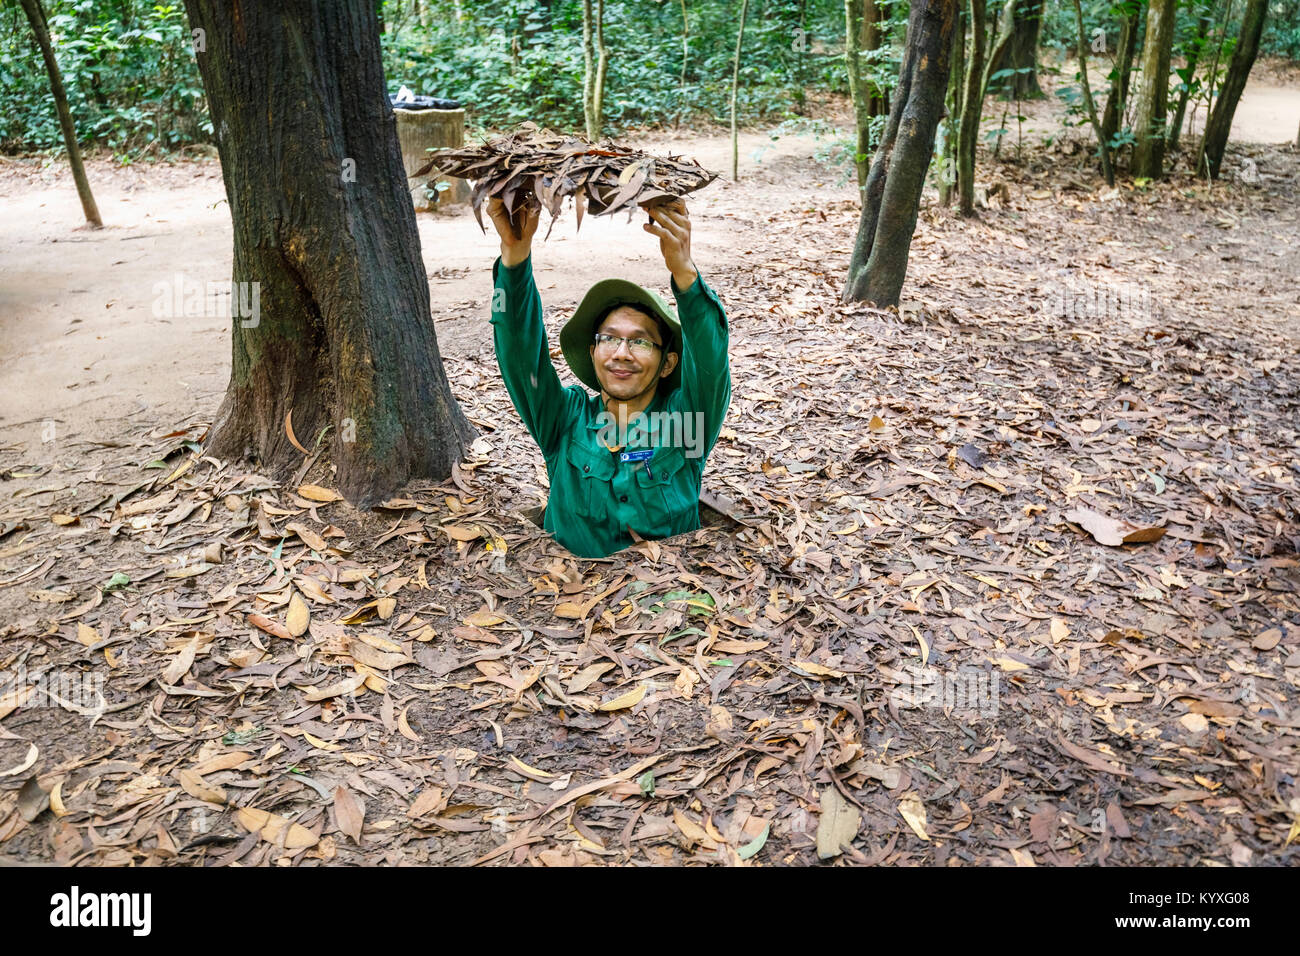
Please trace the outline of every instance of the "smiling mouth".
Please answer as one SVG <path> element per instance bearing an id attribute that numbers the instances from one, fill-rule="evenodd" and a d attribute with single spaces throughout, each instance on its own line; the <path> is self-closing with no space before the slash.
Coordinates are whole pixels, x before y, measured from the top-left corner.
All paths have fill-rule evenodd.
<path id="1" fill-rule="evenodd" d="M 636 373 L 632 370 L 622 369 L 609 369 L 610 374 L 619 379 L 625 379 L 634 377 Z"/>

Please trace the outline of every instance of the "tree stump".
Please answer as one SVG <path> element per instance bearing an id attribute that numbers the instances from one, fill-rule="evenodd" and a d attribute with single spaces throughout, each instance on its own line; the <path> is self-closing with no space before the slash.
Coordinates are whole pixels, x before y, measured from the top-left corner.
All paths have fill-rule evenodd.
<path id="1" fill-rule="evenodd" d="M 410 178 L 412 173 L 428 163 L 431 157 L 427 150 L 431 148 L 460 147 L 464 145 L 464 121 L 465 113 L 464 109 L 444 110 L 435 109 L 407 110 L 395 108 L 398 135 L 403 161 L 414 206 L 417 211 L 428 211 L 434 208 L 469 202 L 471 189 L 467 180 L 451 178 L 432 181 L 424 177 L 418 179 Z M 437 193 L 437 199 L 427 198 L 426 183 L 446 183 L 448 188 Z"/>

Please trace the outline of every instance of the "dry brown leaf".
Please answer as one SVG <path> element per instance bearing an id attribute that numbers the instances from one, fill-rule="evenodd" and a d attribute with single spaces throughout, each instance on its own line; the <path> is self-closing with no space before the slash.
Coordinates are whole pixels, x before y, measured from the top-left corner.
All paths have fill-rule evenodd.
<path id="1" fill-rule="evenodd" d="M 181 769 L 176 772 L 177 778 L 183 790 L 195 798 L 216 804 L 224 805 L 228 799 L 226 792 L 216 787 L 211 787 L 204 782 L 201 776 L 192 770 Z"/>
<path id="2" fill-rule="evenodd" d="M 340 831 L 352 839 L 355 844 L 360 845 L 365 812 L 364 802 L 352 791 L 343 785 L 334 790 L 334 807 L 335 815 Z"/>
<path id="3" fill-rule="evenodd" d="M 316 845 L 318 837 L 302 826 L 291 822 L 285 818 L 268 812 L 252 808 L 240 808 L 236 815 L 239 823 L 250 833 L 256 832 L 263 839 L 275 845 L 282 845 L 287 849 L 301 849 Z"/>
<path id="4" fill-rule="evenodd" d="M 925 808 L 920 796 L 916 792 L 912 791 L 900 796 L 898 803 L 898 809 L 901 816 L 917 836 L 925 842 L 931 839 L 926 831 L 927 821 Z"/>
<path id="5" fill-rule="evenodd" d="M 842 797 L 835 786 L 824 788 L 820 796 L 821 812 L 816 833 L 817 856 L 821 859 L 829 859 L 841 854 L 846 846 L 851 845 L 859 830 L 861 819 L 859 811 Z"/>
<path id="6" fill-rule="evenodd" d="M 286 628 L 291 638 L 297 638 L 306 633 L 310 625 L 311 615 L 306 603 L 300 594 L 296 590 L 290 598 L 288 610 L 286 617 Z"/>
<path id="7" fill-rule="evenodd" d="M 367 675 L 359 673 L 323 688 L 299 688 L 304 690 L 306 699 L 310 702 L 316 702 L 338 696 L 346 696 L 354 693 L 367 681 Z"/>
<path id="8" fill-rule="evenodd" d="M 307 484 L 298 487 L 297 492 L 301 497 L 314 501 L 328 503 L 342 500 L 342 496 L 336 491 L 315 485 Z"/>
<path id="9" fill-rule="evenodd" d="M 607 712 L 630 708 L 640 702 L 646 695 L 648 688 L 647 684 L 643 683 L 632 690 L 599 705 L 598 710 Z"/>
<path id="10" fill-rule="evenodd" d="M 328 549 L 328 543 L 317 533 L 300 522 L 291 522 L 285 525 L 285 531 L 292 532 L 310 548 L 318 553 L 325 554 Z"/>

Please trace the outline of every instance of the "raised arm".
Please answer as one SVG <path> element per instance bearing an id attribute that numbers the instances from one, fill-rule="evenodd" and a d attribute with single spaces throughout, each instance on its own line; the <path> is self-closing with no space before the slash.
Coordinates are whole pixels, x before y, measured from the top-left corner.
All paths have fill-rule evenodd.
<path id="1" fill-rule="evenodd" d="M 731 396 L 728 349 L 728 329 L 724 308 L 715 291 L 705 283 L 694 266 L 690 250 L 690 219 L 684 200 L 677 199 L 648 206 L 646 211 L 652 220 L 642 228 L 659 237 L 661 252 L 672 277 L 670 281 L 682 329 L 681 356 L 681 401 L 683 412 L 701 412 L 704 416 L 705 455 L 711 450 L 717 439 Z"/>
<path id="2" fill-rule="evenodd" d="M 496 356 L 509 395 L 525 426 L 548 460 L 557 450 L 563 434 L 563 424 L 571 419 L 582 396 L 581 390 L 563 388 L 551 361 L 539 294 L 532 274 L 531 239 L 536 230 L 539 207 L 530 209 L 524 217 L 517 233 L 500 199 L 490 201 L 489 212 L 502 237 L 502 255 L 493 265 L 494 286 L 491 311 Z"/>
<path id="3" fill-rule="evenodd" d="M 721 301 L 714 290 L 697 274 L 692 284 L 684 291 L 679 287 L 675 276 L 671 281 L 682 329 L 681 358 L 681 386 L 683 411 L 703 413 L 704 454 L 708 454 L 716 442 L 731 398 L 728 346 L 729 338 L 726 316 Z"/>

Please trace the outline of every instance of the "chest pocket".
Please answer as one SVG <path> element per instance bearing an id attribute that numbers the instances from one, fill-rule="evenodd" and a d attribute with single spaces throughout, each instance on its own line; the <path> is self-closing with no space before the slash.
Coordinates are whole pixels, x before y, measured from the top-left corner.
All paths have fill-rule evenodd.
<path id="1" fill-rule="evenodd" d="M 699 519 L 698 504 L 699 490 L 694 478 L 694 469 L 686 460 L 684 450 L 680 448 L 660 448 L 649 462 L 649 469 L 637 467 L 635 475 L 644 505 L 644 514 L 647 525 L 643 533 L 655 536 L 668 536 L 698 527 Z"/>
<path id="2" fill-rule="evenodd" d="M 612 494 L 610 482 L 614 474 L 615 465 L 611 453 L 591 450 L 576 442 L 570 442 L 566 451 L 567 460 L 575 475 L 573 482 L 574 507 L 581 513 L 594 518 L 601 518 L 608 511 L 608 500 Z"/>

